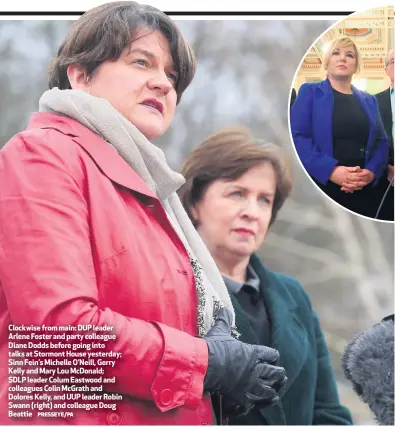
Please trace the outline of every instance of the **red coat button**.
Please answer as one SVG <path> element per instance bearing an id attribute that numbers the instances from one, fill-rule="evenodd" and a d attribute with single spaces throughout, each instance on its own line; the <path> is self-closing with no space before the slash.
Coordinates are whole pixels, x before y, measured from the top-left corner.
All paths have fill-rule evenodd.
<path id="1" fill-rule="evenodd" d="M 161 401 L 162 405 L 167 406 L 171 404 L 173 400 L 173 392 L 169 389 L 164 389 L 160 394 L 160 403 Z"/>
<path id="2" fill-rule="evenodd" d="M 118 412 L 114 411 L 110 411 L 109 413 L 108 411 L 106 418 L 107 424 L 112 425 L 120 425 L 121 423 L 122 418 L 120 414 Z"/>

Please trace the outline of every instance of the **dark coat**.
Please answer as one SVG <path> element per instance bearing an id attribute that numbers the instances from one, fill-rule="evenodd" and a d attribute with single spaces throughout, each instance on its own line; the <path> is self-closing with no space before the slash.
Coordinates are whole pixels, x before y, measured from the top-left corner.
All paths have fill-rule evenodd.
<path id="1" fill-rule="evenodd" d="M 297 95 L 295 88 L 292 88 L 290 102 L 290 107 L 291 109 L 296 99 Z"/>
<path id="2" fill-rule="evenodd" d="M 383 123 L 385 131 L 388 137 L 390 142 L 389 161 L 392 165 L 394 161 L 393 149 L 394 145 L 393 144 L 393 135 L 392 131 L 393 125 L 393 116 L 391 108 L 390 89 L 392 88 L 387 88 L 387 89 L 375 95 L 377 100 L 380 113 Z"/>
<path id="3" fill-rule="evenodd" d="M 250 261 L 261 282 L 261 291 L 263 295 L 271 325 L 271 346 L 277 349 L 280 354 L 279 364 L 285 368 L 288 381 L 286 385 L 279 404 L 262 410 L 267 424 L 283 425 L 287 424 L 298 425 L 352 425 L 352 419 L 349 410 L 340 405 L 336 384 L 330 361 L 330 357 L 318 319 L 312 308 L 309 297 L 295 279 L 271 271 L 264 267 L 257 256 L 253 255 Z M 258 343 L 256 335 L 236 298 L 231 295 L 236 314 L 236 324 L 241 335 L 240 340 L 250 343 Z"/>
<path id="4" fill-rule="evenodd" d="M 384 127 L 389 139 L 390 146 L 388 159 L 388 163 L 394 165 L 394 151 L 392 127 L 393 127 L 393 117 L 391 108 L 390 89 L 390 88 L 375 95 L 378 103 L 380 113 Z M 385 198 L 378 219 L 390 221 L 394 221 L 394 187 L 390 186 L 388 190 L 389 182 L 387 178 L 387 172 L 381 177 L 377 189 L 378 205 L 384 196 L 385 194 Z"/>

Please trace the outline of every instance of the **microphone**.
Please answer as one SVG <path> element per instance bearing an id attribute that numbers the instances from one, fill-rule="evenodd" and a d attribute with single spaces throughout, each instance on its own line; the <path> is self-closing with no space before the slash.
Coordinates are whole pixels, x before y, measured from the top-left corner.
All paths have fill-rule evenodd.
<path id="1" fill-rule="evenodd" d="M 346 377 L 352 384 L 354 390 L 363 402 L 367 403 L 375 416 L 377 421 L 381 425 L 394 425 L 394 323 L 393 316 L 389 316 L 380 323 L 365 331 L 358 333 L 347 346 L 342 357 L 342 367 Z"/>

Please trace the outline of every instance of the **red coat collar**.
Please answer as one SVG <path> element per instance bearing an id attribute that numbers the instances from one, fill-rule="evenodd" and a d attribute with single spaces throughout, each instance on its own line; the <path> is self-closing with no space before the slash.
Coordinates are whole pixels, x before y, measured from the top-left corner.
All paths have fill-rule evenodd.
<path id="1" fill-rule="evenodd" d="M 143 180 L 126 162 L 111 145 L 107 143 L 104 139 L 77 121 L 68 117 L 50 113 L 38 112 L 32 114 L 27 129 L 39 128 L 44 129 L 54 129 L 68 136 L 85 150 L 104 174 L 111 180 L 118 184 L 151 198 L 158 199 Z"/>

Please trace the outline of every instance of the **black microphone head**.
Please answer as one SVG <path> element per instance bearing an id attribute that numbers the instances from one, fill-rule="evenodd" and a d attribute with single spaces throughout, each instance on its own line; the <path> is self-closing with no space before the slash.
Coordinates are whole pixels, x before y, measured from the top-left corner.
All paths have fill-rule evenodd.
<path id="1" fill-rule="evenodd" d="M 377 421 L 381 425 L 394 425 L 394 321 L 391 319 L 382 322 L 365 331 L 358 333 L 347 346 L 342 357 L 342 365 L 346 378 L 352 383 L 354 391 L 356 392 L 363 402 L 367 403 L 375 416 Z"/>

